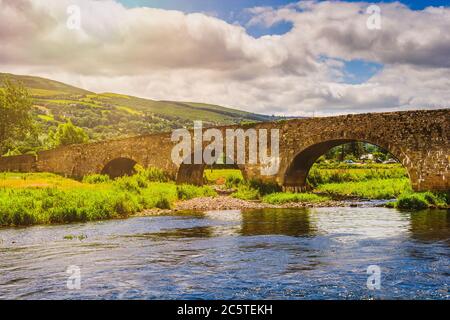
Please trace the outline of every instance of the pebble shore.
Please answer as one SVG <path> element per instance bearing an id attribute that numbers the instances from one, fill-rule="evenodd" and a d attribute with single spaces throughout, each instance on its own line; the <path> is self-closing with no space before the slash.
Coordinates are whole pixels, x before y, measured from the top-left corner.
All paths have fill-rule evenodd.
<path id="1" fill-rule="evenodd" d="M 136 216 L 161 215 L 165 215 L 179 211 L 186 211 L 190 210 L 195 211 L 233 210 L 257 209 L 272 208 L 302 208 L 325 207 L 339 207 L 350 206 L 349 202 L 335 201 L 329 201 L 317 203 L 302 202 L 296 203 L 288 203 L 281 205 L 274 205 L 257 201 L 250 201 L 238 199 L 228 196 L 218 196 L 216 197 L 202 197 L 184 201 L 180 201 L 176 203 L 173 209 L 149 209 L 137 214 Z"/>

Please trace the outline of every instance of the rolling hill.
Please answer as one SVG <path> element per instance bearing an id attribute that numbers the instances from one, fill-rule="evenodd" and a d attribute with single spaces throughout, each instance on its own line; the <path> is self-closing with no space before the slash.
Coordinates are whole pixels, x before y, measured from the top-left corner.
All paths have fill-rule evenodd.
<path id="1" fill-rule="evenodd" d="M 194 120 L 202 120 L 205 126 L 235 124 L 246 122 L 270 121 L 276 119 L 275 117 L 251 113 L 215 105 L 201 103 L 169 101 L 159 101 L 146 99 L 114 93 L 95 93 L 59 82 L 44 78 L 0 73 L 0 79 L 7 77 L 13 81 L 19 81 L 28 88 L 34 100 L 35 109 L 34 115 L 43 132 L 56 128 L 58 124 L 65 122 L 69 119 L 76 125 L 85 129 L 92 140 L 101 140 L 120 137 L 165 131 L 183 127 L 191 127 Z"/>

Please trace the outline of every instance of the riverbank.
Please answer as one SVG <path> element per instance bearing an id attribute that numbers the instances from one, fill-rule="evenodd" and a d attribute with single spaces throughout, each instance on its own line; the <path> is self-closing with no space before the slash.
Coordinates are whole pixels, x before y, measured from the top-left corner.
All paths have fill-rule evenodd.
<path id="1" fill-rule="evenodd" d="M 181 211 L 193 211 L 202 212 L 209 211 L 232 210 L 272 209 L 305 208 L 342 207 L 357 207 L 361 206 L 370 207 L 376 207 L 383 206 L 385 202 L 381 203 L 380 201 L 363 201 L 356 199 L 341 201 L 343 200 L 329 200 L 318 202 L 289 202 L 277 205 L 257 200 L 253 200 L 253 201 L 238 199 L 228 195 L 221 195 L 214 197 L 201 197 L 183 201 L 179 201 L 175 203 L 173 209 L 163 209 L 155 208 L 142 211 L 133 215 L 137 217 L 144 216 L 165 215 L 176 214 Z"/>
<path id="2" fill-rule="evenodd" d="M 225 178 L 219 176 L 218 180 L 223 181 L 221 186 L 217 184 L 200 187 L 189 185 L 178 185 L 167 177 L 162 171 L 152 168 L 146 169 L 138 168 L 137 175 L 110 180 L 107 176 L 95 175 L 85 177 L 81 182 L 47 173 L 30 173 L 26 174 L 10 173 L 0 174 L 0 226 L 23 226 L 39 224 L 57 224 L 123 218 L 142 215 L 165 214 L 186 210 L 202 211 L 248 209 L 358 206 L 360 200 L 397 199 L 385 205 L 402 209 L 448 208 L 448 195 L 428 193 L 413 193 L 404 178 L 393 178 L 386 174 L 384 179 L 376 178 L 367 180 L 368 173 L 357 169 L 359 173 L 350 175 L 352 182 L 331 182 L 332 178 L 321 179 L 327 183 L 318 186 L 308 193 L 281 193 L 278 186 L 240 179 L 232 175 Z M 332 184 L 341 186 L 331 188 Z M 328 177 L 334 177 L 327 171 Z M 379 201 L 374 206 L 380 205 Z"/>

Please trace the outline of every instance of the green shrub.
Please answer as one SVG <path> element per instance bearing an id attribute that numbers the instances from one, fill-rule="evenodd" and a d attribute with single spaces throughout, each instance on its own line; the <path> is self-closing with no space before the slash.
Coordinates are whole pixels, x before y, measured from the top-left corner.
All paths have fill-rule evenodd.
<path id="1" fill-rule="evenodd" d="M 249 181 L 249 184 L 250 188 L 258 190 L 259 194 L 262 196 L 273 193 L 280 192 L 281 188 L 278 184 L 270 182 L 264 182 L 260 180 L 257 180 L 253 179 Z"/>
<path id="2" fill-rule="evenodd" d="M 169 199 L 163 196 L 161 196 L 157 201 L 155 205 L 156 208 L 165 209 L 171 209 L 171 203 Z"/>
<path id="3" fill-rule="evenodd" d="M 333 167 L 321 165 L 323 164 L 315 164 L 309 172 L 307 180 L 308 184 L 314 187 L 316 187 L 322 184 L 333 183 L 355 182 L 364 181 L 386 179 L 398 179 L 408 177 L 406 170 L 402 167 L 395 165 L 389 168 L 383 167 L 378 167 L 371 165 L 370 166 L 358 167 L 353 166 L 352 168 L 337 166 Z"/>
<path id="4" fill-rule="evenodd" d="M 111 181 L 108 175 L 96 174 L 91 174 L 93 175 L 88 175 L 83 178 L 82 182 L 85 183 L 92 184 L 96 184 L 107 183 Z"/>
<path id="5" fill-rule="evenodd" d="M 140 177 L 145 180 L 149 182 L 168 182 L 171 180 L 169 174 L 163 170 L 158 168 L 152 167 L 147 168 L 145 169 L 142 167 L 137 165 L 135 168 L 136 172 L 137 172 L 136 176 Z"/>
<path id="6" fill-rule="evenodd" d="M 397 208 L 406 209 L 411 209 L 415 210 L 424 209 L 429 207 L 429 203 L 428 202 L 423 194 L 411 193 L 413 194 L 406 194 L 402 195 L 397 199 L 396 206 Z"/>
<path id="7" fill-rule="evenodd" d="M 448 208 L 447 195 L 446 193 L 437 193 L 427 192 L 417 193 L 407 192 L 400 195 L 395 203 L 395 208 L 418 210 L 427 208 L 431 207 L 444 208 Z"/>
<path id="8" fill-rule="evenodd" d="M 211 187 L 207 186 L 200 187 L 191 185 L 183 184 L 185 185 L 181 185 L 177 186 L 177 195 L 179 200 L 187 200 L 199 197 L 213 197 L 217 195 L 217 194 Z"/>
<path id="9" fill-rule="evenodd" d="M 232 197 L 244 200 L 255 200 L 259 199 L 260 195 L 259 191 L 256 189 L 252 187 L 247 184 L 242 184 L 238 186 L 237 191 L 232 194 Z"/>
<path id="10" fill-rule="evenodd" d="M 393 199 L 405 192 L 410 192 L 412 189 L 408 178 L 402 178 L 400 179 L 383 179 L 353 182 L 339 183 L 329 183 L 320 185 L 313 190 L 316 192 L 337 196 L 350 196 L 369 199 Z"/>
<path id="11" fill-rule="evenodd" d="M 329 197 L 320 196 L 315 194 L 307 193 L 286 193 L 280 192 L 282 193 L 275 193 L 264 196 L 262 200 L 267 203 L 272 204 L 278 205 L 286 203 L 290 203 L 307 202 L 312 203 L 323 202 L 329 200 Z"/>
<path id="12" fill-rule="evenodd" d="M 225 184 L 228 189 L 234 188 L 240 185 L 244 181 L 242 175 L 240 174 L 231 174 L 226 177 L 226 181 Z"/>
<path id="13" fill-rule="evenodd" d="M 122 190 L 131 192 L 140 193 L 141 189 L 148 187 L 146 183 L 142 178 L 134 176 L 128 177 L 130 176 L 126 176 L 122 177 L 116 178 L 113 184 L 116 187 Z"/>

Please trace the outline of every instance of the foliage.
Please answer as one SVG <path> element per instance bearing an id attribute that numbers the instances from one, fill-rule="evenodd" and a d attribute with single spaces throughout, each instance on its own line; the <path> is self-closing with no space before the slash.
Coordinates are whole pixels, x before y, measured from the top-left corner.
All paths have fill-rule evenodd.
<path id="1" fill-rule="evenodd" d="M 406 169 L 398 165 L 384 165 L 384 167 L 374 165 L 357 168 L 353 167 L 351 168 L 345 167 L 341 167 L 333 169 L 325 169 L 315 164 L 310 171 L 307 180 L 311 186 L 316 187 L 322 184 L 331 183 L 338 183 L 353 182 L 383 179 L 396 179 L 408 177 Z"/>
<path id="2" fill-rule="evenodd" d="M 75 126 L 69 119 L 67 123 L 61 124 L 57 128 L 55 133 L 52 132 L 49 138 L 53 142 L 52 144 L 54 147 L 85 143 L 89 141 L 89 138 L 87 134 L 83 129 Z"/>
<path id="3" fill-rule="evenodd" d="M 328 201 L 330 198 L 310 193 L 285 193 L 281 192 L 279 193 L 275 193 L 264 196 L 262 200 L 267 203 L 272 204 L 279 205 L 287 203 L 294 203 L 303 202 L 314 203 Z"/>
<path id="4" fill-rule="evenodd" d="M 123 218 L 146 209 L 156 208 L 167 209 L 171 208 L 173 203 L 179 199 L 189 199 L 195 197 L 217 195 L 210 187 L 200 187 L 187 185 L 179 186 L 172 182 L 153 182 L 148 179 L 154 179 L 156 170 L 149 169 L 140 172 L 134 176 L 124 177 L 111 181 L 100 175 L 92 175 L 84 178 L 83 183 L 48 173 L 22 174 L 4 173 L 0 174 L 0 217 L 0 225 L 9 226 L 87 221 L 115 218 Z"/>
<path id="5" fill-rule="evenodd" d="M 398 196 L 404 192 L 411 191 L 411 186 L 408 178 L 397 178 L 395 179 L 379 179 L 364 181 L 340 183 L 328 183 L 320 185 L 313 190 L 316 192 L 336 196 L 350 196 L 371 199 L 392 199 Z"/>
<path id="6" fill-rule="evenodd" d="M 260 198 L 260 191 L 252 187 L 248 184 L 242 183 L 244 184 L 240 184 L 237 188 L 237 191 L 232 194 L 232 197 L 239 199 L 246 200 L 256 200 Z"/>
<path id="7" fill-rule="evenodd" d="M 110 183 L 110 179 L 108 175 L 96 174 L 91 174 L 93 175 L 88 175 L 83 178 L 83 183 L 92 184 Z"/>
<path id="8" fill-rule="evenodd" d="M 204 174 L 204 179 L 207 184 L 225 184 L 229 189 L 233 185 L 237 185 L 237 183 L 243 180 L 242 172 L 238 169 L 205 169 Z"/>
<path id="9" fill-rule="evenodd" d="M 0 90 L 0 155 L 4 153 L 9 149 L 15 145 L 16 141 L 23 140 L 33 129 L 33 124 L 31 115 L 31 111 L 33 103 L 27 89 L 20 83 L 14 83 L 7 78 L 3 79 L 3 90 Z"/>
<path id="10" fill-rule="evenodd" d="M 281 191 L 281 187 L 277 184 L 272 182 L 265 182 L 261 180 L 253 179 L 251 179 L 248 183 L 251 188 L 258 190 L 260 195 L 262 196 L 273 193 Z"/>
<path id="11" fill-rule="evenodd" d="M 217 194 L 211 187 L 207 186 L 200 187 L 191 185 L 183 184 L 185 185 L 178 185 L 177 188 L 177 196 L 179 200 L 187 200 L 199 197 L 213 197 L 217 195 Z"/>
<path id="12" fill-rule="evenodd" d="M 236 192 L 232 194 L 233 197 L 238 198 L 244 200 L 256 200 L 267 194 L 269 194 L 281 191 L 281 188 L 277 184 L 254 179 L 249 180 L 245 180 L 235 179 L 234 177 L 230 177 L 226 183 L 227 187 L 232 188 L 237 188 Z"/>
<path id="13" fill-rule="evenodd" d="M 111 93 L 97 94 L 58 82 L 47 79 L 29 76 L 8 75 L 14 83 L 23 82 L 30 94 L 30 119 L 34 120 L 33 130 L 35 134 L 31 135 L 25 127 L 17 131 L 21 135 L 20 139 L 12 136 L 11 140 L 5 141 L 0 137 L 0 150 L 2 154 L 17 147 L 22 154 L 29 152 L 36 152 L 53 148 L 57 145 L 53 136 L 49 132 L 55 133 L 59 125 L 64 124 L 69 120 L 76 126 L 82 128 L 92 141 L 106 140 L 120 137 L 168 131 L 178 128 L 191 127 L 194 120 L 202 120 L 205 126 L 237 124 L 243 121 L 269 121 L 277 118 L 214 105 L 188 102 L 156 101 L 118 94 Z M 1 119 L 0 123 L 5 123 Z M 0 73 L 0 77 L 4 75 Z"/>
<path id="14" fill-rule="evenodd" d="M 153 167 L 145 168 L 142 167 L 138 165 L 136 165 L 134 169 L 137 173 L 138 176 L 150 182 L 167 182 L 171 180 L 170 175 L 169 177 L 168 173 L 161 169 Z"/>
<path id="15" fill-rule="evenodd" d="M 225 184 L 228 189 L 233 188 L 238 186 L 244 182 L 244 179 L 242 175 L 239 170 L 239 174 L 231 174 L 226 177 L 226 181 Z"/>
<path id="16" fill-rule="evenodd" d="M 394 207 L 401 209 L 407 209 L 418 210 L 427 208 L 431 207 L 444 208 L 448 208 L 449 204 L 447 194 L 437 194 L 430 192 L 415 193 L 407 192 L 402 194 L 398 197 L 397 201 L 393 203 Z"/>

